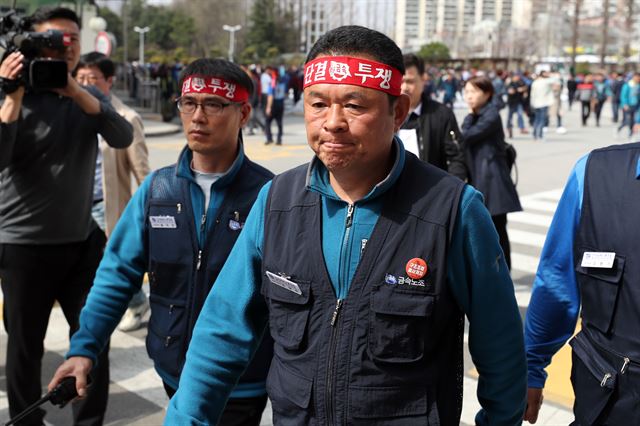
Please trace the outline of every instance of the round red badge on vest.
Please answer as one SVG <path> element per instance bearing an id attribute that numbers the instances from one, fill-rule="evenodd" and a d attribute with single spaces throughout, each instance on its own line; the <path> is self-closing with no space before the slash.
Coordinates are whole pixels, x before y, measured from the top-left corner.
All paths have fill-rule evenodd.
<path id="1" fill-rule="evenodd" d="M 423 278 L 426 274 L 428 269 L 426 263 L 423 259 L 419 258 L 410 259 L 406 265 L 406 271 L 408 276 L 413 279 L 419 279 Z"/>

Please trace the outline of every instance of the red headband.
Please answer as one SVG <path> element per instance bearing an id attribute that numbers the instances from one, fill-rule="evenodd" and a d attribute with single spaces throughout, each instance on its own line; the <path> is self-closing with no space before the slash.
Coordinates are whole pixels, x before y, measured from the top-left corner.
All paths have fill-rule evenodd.
<path id="1" fill-rule="evenodd" d="M 401 95 L 402 73 L 398 70 L 385 64 L 361 58 L 342 56 L 327 56 L 317 58 L 305 64 L 304 88 L 316 84 L 342 84 L 355 85 L 379 90 L 394 96 Z"/>
<path id="2" fill-rule="evenodd" d="M 182 96 L 194 93 L 203 93 L 222 96 L 234 102 L 247 102 L 249 98 L 248 91 L 243 87 L 234 83 L 226 81 L 219 77 L 209 77 L 198 75 L 192 75 L 184 80 L 182 87 Z"/>

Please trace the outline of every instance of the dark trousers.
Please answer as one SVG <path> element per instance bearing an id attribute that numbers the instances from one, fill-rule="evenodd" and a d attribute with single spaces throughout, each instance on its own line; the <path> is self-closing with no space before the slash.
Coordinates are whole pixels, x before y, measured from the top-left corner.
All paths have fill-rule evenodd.
<path id="1" fill-rule="evenodd" d="M 218 423 L 218 426 L 259 426 L 261 418 L 267 402 L 267 395 L 249 398 L 232 398 L 228 400 L 223 413 Z M 164 390 L 171 399 L 175 393 L 176 390 L 163 381 Z"/>
<path id="2" fill-rule="evenodd" d="M 505 259 L 509 270 L 511 270 L 510 244 L 507 232 L 507 214 L 499 214 L 492 217 L 493 222 L 498 234 L 499 238 L 500 245 L 504 253 Z"/>
<path id="3" fill-rule="evenodd" d="M 606 102 L 606 98 L 605 100 L 597 100 L 595 104 L 594 111 L 595 116 L 596 120 L 596 126 L 599 126 L 601 113 L 605 102 Z"/>
<path id="4" fill-rule="evenodd" d="M 586 126 L 588 118 L 589 118 L 591 111 L 591 101 L 581 101 L 581 106 L 582 126 Z"/>
<path id="5" fill-rule="evenodd" d="M 627 108 L 627 110 L 623 110 L 623 119 L 621 123 L 618 128 L 618 132 L 622 130 L 624 127 L 628 126 L 629 130 L 628 135 L 631 136 L 633 132 L 633 128 L 635 121 L 635 117 L 638 106 L 632 106 Z"/>
<path id="6" fill-rule="evenodd" d="M 612 118 L 613 123 L 617 123 L 619 119 L 619 112 L 620 100 L 618 99 L 612 98 L 611 102 L 612 108 L 612 112 L 613 120 Z"/>
<path id="7" fill-rule="evenodd" d="M 277 142 L 279 144 L 282 142 L 283 128 L 284 100 L 274 100 L 271 109 L 271 113 L 266 119 L 265 129 L 266 137 L 267 141 L 273 142 L 273 137 L 271 129 L 271 123 L 275 118 L 277 125 L 278 129 Z"/>
<path id="8" fill-rule="evenodd" d="M 104 234 L 97 226 L 86 241 L 75 243 L 48 245 L 34 245 L 0 244 L 0 280 L 4 296 L 3 315 L 4 325 L 8 335 L 6 369 L 7 389 L 10 415 L 14 417 L 40 398 L 42 394 L 41 377 L 41 363 L 44 352 L 43 342 L 54 301 L 58 302 L 70 327 L 70 337 L 79 325 L 79 314 L 93 281 L 96 269 L 101 259 L 106 239 Z M 79 425 L 102 425 L 107 403 L 109 382 L 108 347 L 99 357 L 97 366 L 92 373 L 92 382 L 86 399 L 73 404 L 74 424 Z M 41 425 L 45 412 L 39 409 L 22 421 L 20 425 Z"/>

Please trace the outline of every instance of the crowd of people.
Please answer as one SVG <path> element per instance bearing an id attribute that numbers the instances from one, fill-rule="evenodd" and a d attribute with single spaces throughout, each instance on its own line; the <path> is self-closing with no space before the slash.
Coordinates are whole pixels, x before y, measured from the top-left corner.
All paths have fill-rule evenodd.
<path id="1" fill-rule="evenodd" d="M 0 109 L 0 278 L 4 297 L 3 318 L 8 337 L 6 371 L 10 415 L 15 417 L 39 398 L 44 337 L 53 305 L 58 301 L 70 328 L 70 349 L 48 386 L 50 391 L 66 377 L 74 377 L 78 398 L 73 404 L 74 424 L 102 425 L 109 390 L 109 339 L 115 328 L 131 329 L 149 309 L 146 346 L 169 399 L 165 424 L 258 425 L 269 396 L 275 424 L 459 424 L 462 400 L 464 318 L 469 320 L 469 349 L 480 377 L 478 425 L 536 423 L 550 357 L 571 337 L 581 305 L 584 329 L 571 342 L 574 352 L 575 415 L 579 424 L 638 424 L 637 400 L 640 345 L 636 331 L 640 293 L 632 284 L 639 270 L 633 255 L 638 232 L 627 206 L 639 206 L 640 147 L 637 143 L 595 151 L 576 163 L 544 247 L 524 331 L 513 288 L 506 214 L 523 210 L 511 174 L 516 152 L 506 139 L 513 137 L 513 114 L 523 134 L 526 116 L 534 139 L 543 140 L 553 118 L 562 134 L 563 80 L 559 73 L 447 72 L 432 78 L 419 56 L 403 53 L 388 36 L 361 26 L 342 26 L 326 32 L 312 47 L 302 68 L 240 66 L 223 59 L 198 59 L 188 64 L 154 70 L 180 119 L 186 144 L 173 165 L 150 171 L 141 117 L 112 93 L 116 65 L 106 56 L 95 52 L 80 56 L 79 19 L 70 9 L 44 7 L 33 14 L 34 31 L 61 30 L 70 39 L 65 49 L 43 49 L 43 55 L 64 60 L 70 73 L 65 87 L 38 91 L 19 83 L 25 57 L 18 51 L 5 55 L 0 66 L 3 100 Z M 246 156 L 241 132 L 263 130 L 266 144 L 282 145 L 284 105 L 291 91 L 294 104 L 302 100 L 308 143 L 314 153 L 311 162 L 276 176 Z M 629 76 L 594 74 L 568 79 L 569 103 L 580 101 L 584 126 L 593 108 L 598 126 L 603 106 L 610 99 L 614 121 L 623 113 L 619 129 L 638 123 L 640 73 Z M 459 127 L 453 109 L 460 93 L 469 110 Z M 18 424 L 43 425 L 45 412 L 38 408 Z M 149 281 L 149 300 L 141 289 L 145 273 Z M 506 135 L 500 111 L 507 107 Z M 608 223 L 614 205 L 615 224 Z M 139 187 L 131 193 L 132 178 Z"/>

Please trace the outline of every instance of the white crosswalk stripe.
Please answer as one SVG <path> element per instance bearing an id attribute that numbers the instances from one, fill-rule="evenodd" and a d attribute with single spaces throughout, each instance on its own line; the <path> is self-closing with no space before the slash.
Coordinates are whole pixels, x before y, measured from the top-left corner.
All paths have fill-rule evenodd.
<path id="1" fill-rule="evenodd" d="M 517 303 L 522 308 L 526 308 L 529 304 L 531 293 L 531 287 L 537 268 L 541 251 L 558 202 L 562 194 L 562 188 L 553 190 L 541 192 L 521 197 L 521 201 L 524 211 L 508 214 L 508 233 L 511 244 L 512 275 L 514 279 L 514 287 Z M 571 410 L 546 400 L 539 413 L 537 425 L 559 425 L 571 423 L 574 419 Z M 476 399 L 472 397 L 477 391 L 477 377 L 467 374 L 464 379 L 464 403 L 461 421 L 466 424 L 474 424 L 474 418 L 480 406 Z"/>

